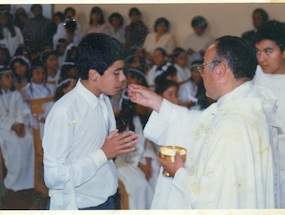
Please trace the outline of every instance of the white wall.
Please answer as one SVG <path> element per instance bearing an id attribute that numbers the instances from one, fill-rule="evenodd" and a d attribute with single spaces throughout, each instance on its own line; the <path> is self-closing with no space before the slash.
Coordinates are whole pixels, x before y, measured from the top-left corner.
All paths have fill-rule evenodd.
<path id="1" fill-rule="evenodd" d="M 166 17 L 170 22 L 171 26 L 171 30 L 175 35 L 178 45 L 182 46 L 185 37 L 192 32 L 190 24 L 192 18 L 197 15 L 202 15 L 208 20 L 209 24 L 208 33 L 216 37 L 224 35 L 233 35 L 240 36 L 241 33 L 252 28 L 251 17 L 252 11 L 259 6 L 267 11 L 271 19 L 276 19 L 285 22 L 285 3 L 190 3 L 184 4 L 180 3 L 178 4 L 81 4 L 72 4 L 68 5 L 64 4 L 56 4 L 52 7 L 54 12 L 63 11 L 67 6 L 71 6 L 75 8 L 77 12 L 77 18 L 82 26 L 87 26 L 90 11 L 93 6 L 100 6 L 104 11 L 106 20 L 109 15 L 113 12 L 118 12 L 122 14 L 127 24 L 129 22 L 128 13 L 129 9 L 134 6 L 139 8 L 143 15 L 143 20 L 148 27 L 150 31 L 153 31 L 153 24 L 156 19 L 160 17 Z"/>

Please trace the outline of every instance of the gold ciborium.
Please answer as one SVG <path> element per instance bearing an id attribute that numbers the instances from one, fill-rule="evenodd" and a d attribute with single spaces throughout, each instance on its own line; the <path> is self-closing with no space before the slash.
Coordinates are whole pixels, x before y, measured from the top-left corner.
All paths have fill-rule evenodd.
<path id="1" fill-rule="evenodd" d="M 161 146 L 159 150 L 159 158 L 160 158 L 166 161 L 170 162 L 174 162 L 175 160 L 175 155 L 177 151 L 179 152 L 181 156 L 183 161 L 185 162 L 186 158 L 186 153 L 187 153 L 186 149 L 178 146 Z M 171 176 L 170 175 L 166 170 L 163 170 L 163 175 L 167 177 Z"/>

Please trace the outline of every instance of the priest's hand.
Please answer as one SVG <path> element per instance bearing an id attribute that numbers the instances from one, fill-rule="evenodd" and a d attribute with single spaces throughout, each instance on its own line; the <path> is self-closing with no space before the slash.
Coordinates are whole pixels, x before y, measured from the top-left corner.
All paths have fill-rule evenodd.
<path id="1" fill-rule="evenodd" d="M 135 151 L 135 145 L 138 141 L 138 135 L 133 132 L 134 131 L 129 131 L 121 133 L 119 133 L 117 129 L 111 132 L 110 132 L 101 149 L 105 154 L 108 159 L 112 159 L 118 156 L 118 155 L 126 153 Z"/>
<path id="2" fill-rule="evenodd" d="M 184 161 L 183 161 L 181 156 L 179 152 L 176 152 L 175 157 L 175 161 L 173 162 L 166 161 L 160 158 L 158 158 L 158 162 L 161 164 L 164 169 L 165 170 L 169 173 L 171 177 L 174 177 L 175 174 L 178 169 L 183 168 L 184 168 Z"/>
<path id="3" fill-rule="evenodd" d="M 128 87 L 128 95 L 131 101 L 140 105 L 151 108 L 156 111 L 159 112 L 163 99 L 163 98 L 148 88 L 140 85 L 134 84 L 130 84 Z"/>

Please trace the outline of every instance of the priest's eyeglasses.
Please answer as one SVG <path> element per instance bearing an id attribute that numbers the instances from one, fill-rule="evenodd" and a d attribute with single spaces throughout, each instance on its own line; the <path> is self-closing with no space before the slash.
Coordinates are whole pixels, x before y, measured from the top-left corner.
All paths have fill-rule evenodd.
<path id="1" fill-rule="evenodd" d="M 199 65 L 194 68 L 195 69 L 198 71 L 199 71 L 200 75 L 201 73 L 201 76 L 204 70 L 206 65 L 214 63 L 219 63 L 222 61 L 216 60 L 213 61 L 205 63 Z"/>

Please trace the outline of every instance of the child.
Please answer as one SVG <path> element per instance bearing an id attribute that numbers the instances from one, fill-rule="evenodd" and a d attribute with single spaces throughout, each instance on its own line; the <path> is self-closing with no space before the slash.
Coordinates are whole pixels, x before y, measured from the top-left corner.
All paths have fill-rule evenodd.
<path id="1" fill-rule="evenodd" d="M 70 91 L 75 87 L 77 80 L 72 77 L 65 75 L 67 76 L 62 76 L 59 80 L 57 86 L 55 96 L 55 101 L 59 100 L 62 96 Z"/>
<path id="2" fill-rule="evenodd" d="M 106 29 L 105 32 L 106 34 L 115 38 L 121 42 L 124 47 L 125 43 L 125 30 L 124 26 L 123 28 L 124 22 L 123 16 L 119 13 L 113 13 L 109 16 L 108 20 L 111 26 Z"/>
<path id="3" fill-rule="evenodd" d="M 53 97 L 55 94 L 55 85 L 51 84 L 48 84 L 46 81 L 47 77 L 47 73 L 43 64 L 39 63 L 31 67 L 29 77 L 29 82 L 21 91 L 24 101 L 28 101 L 31 99 L 37 99 L 42 98 Z"/>
<path id="4" fill-rule="evenodd" d="M 178 94 L 179 84 L 178 86 L 177 82 L 170 80 L 164 80 L 160 82 L 156 85 L 155 92 L 159 95 L 160 95 L 164 98 L 175 104 L 178 104 Z"/>
<path id="5" fill-rule="evenodd" d="M 61 68 L 60 78 L 66 76 L 68 76 L 74 79 L 78 79 L 78 73 L 74 62 L 64 62 Z"/>
<path id="6" fill-rule="evenodd" d="M 10 67 L 12 70 L 14 78 L 14 84 L 16 88 L 16 89 L 20 91 L 27 83 L 28 81 L 29 69 L 30 65 L 29 60 L 22 56 L 17 56 L 13 58 L 12 59 L 10 62 Z"/>
<path id="7" fill-rule="evenodd" d="M 166 64 L 158 68 L 157 68 L 155 76 L 155 80 L 154 80 L 156 85 L 165 80 L 169 80 L 173 81 L 177 83 L 177 71 L 175 67 L 169 63 L 166 63 Z"/>
<path id="8" fill-rule="evenodd" d="M 193 109 L 200 109 L 200 107 L 198 104 L 198 99 L 197 95 L 198 89 L 203 81 L 200 73 L 196 67 L 204 63 L 202 62 L 204 61 L 194 61 L 192 64 L 191 73 L 192 75 L 190 80 L 181 85 L 180 86 L 178 94 L 179 96 L 180 105 Z"/>
<path id="9" fill-rule="evenodd" d="M 123 95 L 121 106 L 121 110 L 117 118 L 117 126 L 120 132 L 130 130 L 139 135 L 139 141 L 136 147 L 136 151 L 118 156 L 115 161 L 119 177 L 123 182 L 129 197 L 129 209 L 149 209 L 153 197 L 154 187 L 151 183 L 155 184 L 159 168 L 153 169 L 153 160 L 156 160 L 157 155 L 153 143 L 144 138 L 143 131 L 144 126 L 148 118 L 150 111 L 149 109 L 131 102 L 128 97 L 126 91 Z M 129 84 L 134 83 L 140 84 L 147 87 L 147 85 L 144 74 L 137 70 L 133 69 L 127 71 L 127 81 Z"/>
<path id="10" fill-rule="evenodd" d="M 2 66 L 0 69 L 0 145 L 7 170 L 7 174 L 4 180 L 4 184 L 6 188 L 16 191 L 27 189 L 32 189 L 34 186 L 34 152 L 33 137 L 31 132 L 25 124 L 22 110 L 23 106 L 23 101 L 21 95 L 13 86 L 13 74 L 11 70 Z"/>
<path id="11" fill-rule="evenodd" d="M 60 98 L 53 106 L 47 117 L 45 125 L 44 137 L 42 142 L 44 153 L 44 177 L 45 183 L 49 189 L 49 194 L 51 198 L 50 209 L 80 209 L 84 210 L 109 209 L 115 209 L 115 205 L 114 196 L 117 191 L 118 179 L 116 168 L 113 162 L 114 158 L 121 154 L 130 152 L 135 150 L 134 146 L 137 142 L 137 135 L 130 131 L 129 132 L 119 133 L 116 127 L 115 119 L 109 96 L 113 96 L 120 91 L 122 84 L 126 78 L 123 71 L 124 65 L 125 51 L 120 42 L 113 38 L 105 34 L 99 33 L 92 33 L 85 36 L 78 46 L 75 62 L 78 72 L 80 78 L 74 89 Z"/>
<path id="12" fill-rule="evenodd" d="M 185 42 L 185 48 L 187 52 L 188 56 L 188 64 L 190 68 L 193 61 L 199 60 L 203 60 L 203 58 L 205 51 L 210 44 L 214 41 L 214 38 L 206 33 L 207 27 L 208 27 L 208 23 L 206 19 L 202 16 L 196 16 L 191 20 L 191 25 L 194 31 L 194 33 L 186 37 Z"/>
<path id="13" fill-rule="evenodd" d="M 104 12 L 103 11 L 100 7 L 96 6 L 92 8 L 90 12 L 89 25 L 85 28 L 84 33 L 84 35 L 86 35 L 90 33 L 105 33 L 107 26 L 105 22 Z"/>
<path id="14" fill-rule="evenodd" d="M 45 50 L 41 55 L 41 59 L 45 66 L 47 73 L 47 83 L 54 84 L 56 85 L 58 80 L 60 76 L 60 70 L 58 67 L 58 60 L 56 51 L 50 50 Z"/>
<path id="15" fill-rule="evenodd" d="M 167 53 L 163 48 L 156 48 L 153 53 L 153 61 L 154 63 L 150 70 L 148 72 L 146 76 L 147 81 L 150 88 L 153 89 L 154 89 L 155 85 L 155 80 L 154 82 L 156 75 L 157 71 L 165 65 L 167 65 L 167 67 L 170 63 L 166 61 L 168 60 Z"/>
<path id="16" fill-rule="evenodd" d="M 187 63 L 187 55 L 185 50 L 184 49 L 177 47 L 179 48 L 174 49 L 172 53 L 172 62 L 177 70 L 177 81 L 179 85 L 184 83 L 190 79 L 191 75 L 190 69 L 188 68 Z"/>

